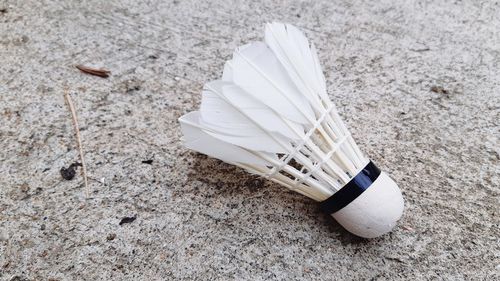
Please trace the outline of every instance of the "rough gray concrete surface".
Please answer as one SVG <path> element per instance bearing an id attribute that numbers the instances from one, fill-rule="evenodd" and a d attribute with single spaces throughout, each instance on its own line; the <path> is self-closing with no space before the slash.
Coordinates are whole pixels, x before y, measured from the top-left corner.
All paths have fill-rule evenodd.
<path id="1" fill-rule="evenodd" d="M 0 280 L 427 280 L 494 280 L 500 278 L 499 219 L 500 5 L 498 1 L 274 1 L 126 1 L 108 0 L 68 1 L 0 0 Z M 318 48 L 327 79 L 329 93 L 362 150 L 399 183 L 407 202 L 403 219 L 391 234 L 370 241 L 354 237 L 321 212 L 313 201 L 219 161 L 189 151 L 181 146 L 178 117 L 199 107 L 202 84 L 221 75 L 223 64 L 238 45 L 263 38 L 263 23 L 274 20 L 292 23 L 303 29 Z M 80 170 L 72 181 L 63 180 L 59 169 L 79 160 L 71 117 L 62 95 L 65 85 L 70 88 L 78 114 L 90 181 L 91 195 L 87 200 Z M 107 68 L 113 73 L 106 79 L 84 74 L 73 67 L 77 64 Z M 119 225 L 121 218 L 137 216 L 134 222 Z"/>

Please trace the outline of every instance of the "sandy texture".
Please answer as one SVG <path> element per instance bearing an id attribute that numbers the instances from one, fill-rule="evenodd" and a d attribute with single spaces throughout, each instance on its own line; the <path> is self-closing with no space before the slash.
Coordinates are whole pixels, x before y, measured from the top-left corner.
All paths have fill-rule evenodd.
<path id="1" fill-rule="evenodd" d="M 499 223 L 500 7 L 499 1 L 438 1 L 438 5 L 423 1 L 264 1 L 104 1 L 68 1 L 0 0 L 0 280 L 301 280 L 493 280 L 500 277 Z M 369 241 L 353 237 L 320 210 L 315 202 L 221 162 L 186 150 L 181 144 L 177 117 L 198 107 L 203 83 L 220 76 L 223 64 L 237 45 L 263 38 L 263 23 L 274 20 L 289 22 L 303 29 L 318 47 L 331 96 L 362 150 L 399 183 L 407 202 L 404 216 L 398 227 L 389 235 Z M 65 84 L 70 88 L 78 112 L 90 181 L 91 197 L 86 200 L 80 168 L 72 181 L 63 180 L 59 170 L 79 160 L 71 117 L 62 95 Z M 83 74 L 74 67 L 77 63 L 111 70 L 109 79 Z M 120 225 L 122 218 L 136 216 L 134 221 Z"/>

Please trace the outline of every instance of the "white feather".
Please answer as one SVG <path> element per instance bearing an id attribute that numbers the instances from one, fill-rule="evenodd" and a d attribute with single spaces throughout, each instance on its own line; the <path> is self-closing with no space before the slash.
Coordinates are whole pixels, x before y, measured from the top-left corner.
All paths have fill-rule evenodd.
<path id="1" fill-rule="evenodd" d="M 327 101 L 329 100 L 326 93 L 325 79 L 320 66 L 314 46 L 310 46 L 309 42 L 302 32 L 293 26 L 279 23 L 266 24 L 265 37 L 265 42 L 273 52 L 291 77 L 293 82 L 300 91 L 315 105 L 321 105 L 318 99 L 318 96 Z"/>
<path id="2" fill-rule="evenodd" d="M 311 123 L 315 116 L 306 98 L 295 86 L 285 70 L 271 50 L 262 42 L 256 42 L 237 48 L 233 55 L 233 59 L 228 62 L 232 75 L 226 75 L 226 77 L 232 77 L 232 81 L 254 97 L 274 110 L 282 116 L 294 122 L 305 124 Z"/>
<path id="3" fill-rule="evenodd" d="M 225 142 L 231 143 L 252 150 L 279 153 L 287 153 L 291 151 L 292 147 L 289 139 L 279 134 L 268 131 L 261 125 L 257 123 L 246 115 L 240 104 L 236 104 L 232 103 L 226 98 L 224 92 L 228 95 L 238 94 L 237 91 L 241 94 L 241 90 L 235 85 L 227 82 L 219 81 L 215 81 L 207 83 L 203 92 L 202 102 L 200 110 L 201 116 L 200 124 L 209 129 L 207 133 Z M 242 104 L 246 107 L 248 105 Z"/>
<path id="4" fill-rule="evenodd" d="M 324 113 L 326 107 L 330 106 L 334 107 L 329 98 L 326 92 L 325 78 L 324 78 L 314 45 L 310 44 L 308 40 L 301 31 L 292 25 L 279 23 L 266 24 L 265 38 L 266 43 L 271 49 L 292 79 L 296 86 L 308 99 L 313 107 L 319 115 Z M 331 139 L 335 141 L 344 136 L 348 133 L 342 121 L 338 118 L 338 114 L 335 113 L 326 117 L 326 121 L 331 125 L 324 127 L 325 134 L 329 134 Z M 355 169 L 356 165 L 362 162 L 356 154 L 350 159 L 345 155 L 357 150 L 344 147 L 339 152 L 337 156 L 343 168 L 350 170 Z"/>
<path id="5" fill-rule="evenodd" d="M 224 83 L 221 91 L 227 101 L 239 109 L 243 114 L 265 130 L 278 133 L 291 140 L 296 141 L 302 139 L 304 135 L 304 127 L 300 124 L 288 120 L 279 115 L 271 108 L 267 105 L 256 99 L 243 89 L 232 83 Z"/>
<path id="6" fill-rule="evenodd" d="M 232 164 L 239 163 L 267 166 L 271 166 L 272 164 L 261 157 L 253 153 L 238 146 L 227 143 L 215 138 L 202 129 L 202 125 L 199 123 L 200 115 L 198 111 L 193 111 L 183 116 L 179 119 L 183 136 L 184 143 L 186 147 L 193 150 L 210 156 Z M 272 153 L 266 153 L 267 157 L 274 159 L 278 158 Z"/>

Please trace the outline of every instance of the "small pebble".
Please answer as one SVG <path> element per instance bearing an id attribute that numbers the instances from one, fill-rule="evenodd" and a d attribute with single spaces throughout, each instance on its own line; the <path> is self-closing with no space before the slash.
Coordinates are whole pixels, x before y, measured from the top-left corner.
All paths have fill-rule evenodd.
<path id="1" fill-rule="evenodd" d="M 80 166 L 81 166 L 81 163 L 72 163 L 68 168 L 62 167 L 60 171 L 61 175 L 64 179 L 69 180 L 73 179 L 76 174 L 75 167 Z"/>
<path id="2" fill-rule="evenodd" d="M 136 220 L 136 216 L 132 216 L 134 217 L 126 217 L 122 218 L 120 222 L 119 223 L 120 226 L 124 224 L 131 223 Z"/>

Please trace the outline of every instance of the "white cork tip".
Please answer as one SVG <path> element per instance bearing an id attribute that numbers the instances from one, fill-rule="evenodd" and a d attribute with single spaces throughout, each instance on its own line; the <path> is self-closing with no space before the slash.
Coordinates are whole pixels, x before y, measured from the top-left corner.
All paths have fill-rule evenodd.
<path id="1" fill-rule="evenodd" d="M 373 182 L 371 186 L 347 206 L 331 215 L 346 229 L 350 232 L 358 236 L 366 238 L 373 238 L 378 237 L 392 230 L 402 215 L 404 208 L 404 201 L 400 190 L 396 183 L 385 173 L 381 172 L 377 179 Z"/>

